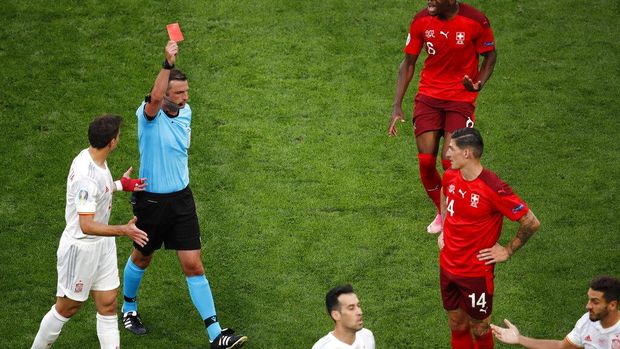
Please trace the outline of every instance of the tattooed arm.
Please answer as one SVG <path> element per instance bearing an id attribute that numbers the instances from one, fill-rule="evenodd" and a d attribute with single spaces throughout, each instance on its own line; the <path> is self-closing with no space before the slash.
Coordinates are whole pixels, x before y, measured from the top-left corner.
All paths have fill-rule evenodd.
<path id="1" fill-rule="evenodd" d="M 505 248 L 507 250 L 509 257 L 513 255 L 515 251 L 521 248 L 529 239 L 540 227 L 540 222 L 531 210 L 518 221 L 520 225 L 516 235 L 508 244 Z"/>
<path id="2" fill-rule="evenodd" d="M 478 256 L 477 256 L 479 260 L 486 260 L 486 264 L 492 264 L 506 261 L 520 248 L 526 243 L 529 239 L 540 227 L 540 223 L 532 211 L 531 210 L 517 221 L 520 225 L 516 235 L 505 247 L 497 243 L 493 247 L 480 250 Z"/>

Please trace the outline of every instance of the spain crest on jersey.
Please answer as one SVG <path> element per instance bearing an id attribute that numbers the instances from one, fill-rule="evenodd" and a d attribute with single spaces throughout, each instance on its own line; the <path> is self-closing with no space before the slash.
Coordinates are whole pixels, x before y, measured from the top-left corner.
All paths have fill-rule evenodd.
<path id="1" fill-rule="evenodd" d="M 75 285 L 74 292 L 77 293 L 81 293 L 83 290 L 83 285 L 84 285 L 80 279 Z"/>

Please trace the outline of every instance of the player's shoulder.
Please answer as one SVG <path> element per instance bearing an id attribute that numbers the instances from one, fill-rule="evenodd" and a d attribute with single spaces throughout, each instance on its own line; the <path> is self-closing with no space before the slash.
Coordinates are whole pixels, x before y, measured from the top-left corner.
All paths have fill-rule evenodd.
<path id="1" fill-rule="evenodd" d="M 356 334 L 365 339 L 370 339 L 374 340 L 374 335 L 372 331 L 366 328 L 363 328 L 357 332 L 358 333 Z"/>
<path id="2" fill-rule="evenodd" d="M 450 180 L 458 177 L 460 171 L 456 169 L 449 168 L 444 171 L 443 178 L 445 180 Z"/>
<path id="3" fill-rule="evenodd" d="M 333 341 L 334 337 L 329 334 L 331 333 L 328 333 L 328 334 L 319 339 L 312 347 L 312 349 L 327 349 L 331 348 L 330 344 L 334 342 Z"/>
<path id="4" fill-rule="evenodd" d="M 85 180 L 91 182 L 96 183 L 100 176 L 99 174 L 101 171 L 93 161 L 88 151 L 88 149 L 84 149 L 75 157 L 71 165 L 69 173 L 69 180 L 73 182 L 79 182 Z"/>
<path id="5" fill-rule="evenodd" d="M 77 154 L 73 160 L 71 167 L 71 170 L 76 173 L 89 172 L 92 166 L 94 166 L 91 160 L 92 160 L 88 152 L 88 149 L 84 149 Z"/>
<path id="6" fill-rule="evenodd" d="M 492 171 L 488 169 L 484 168 L 478 178 L 490 189 L 494 192 L 501 196 L 512 195 L 513 193 L 512 188 L 500 178 L 497 174 Z"/>
<path id="7" fill-rule="evenodd" d="M 582 327 L 591 324 L 595 323 L 591 321 L 590 322 L 589 313 L 590 312 L 586 312 L 578 319 L 576 323 L 576 327 Z"/>
<path id="8" fill-rule="evenodd" d="M 464 3 L 459 3 L 459 10 L 458 15 L 472 20 L 478 23 L 482 26 L 486 28 L 486 27 L 490 27 L 490 23 L 487 17 L 484 13 L 472 6 Z"/>
<path id="9" fill-rule="evenodd" d="M 413 17 L 412 22 L 412 23 L 422 20 L 426 18 L 430 18 L 431 16 L 428 10 L 429 9 L 425 7 L 425 8 L 416 13 Z"/>

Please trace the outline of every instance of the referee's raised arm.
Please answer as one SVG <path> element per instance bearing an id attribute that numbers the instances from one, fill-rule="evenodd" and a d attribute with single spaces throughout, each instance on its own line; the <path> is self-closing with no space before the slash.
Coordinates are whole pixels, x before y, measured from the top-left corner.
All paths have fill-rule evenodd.
<path id="1" fill-rule="evenodd" d="M 144 111 L 147 117 L 154 118 L 161 109 L 168 86 L 170 71 L 174 66 L 175 61 L 178 50 L 178 44 L 174 41 L 168 41 L 168 42 L 164 50 L 165 59 L 162 65 L 162 68 L 158 74 L 151 92 L 144 109 Z"/>

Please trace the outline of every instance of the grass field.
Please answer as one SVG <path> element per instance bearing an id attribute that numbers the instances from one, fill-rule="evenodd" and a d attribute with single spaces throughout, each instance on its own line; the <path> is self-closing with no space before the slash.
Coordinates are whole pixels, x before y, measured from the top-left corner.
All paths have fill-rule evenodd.
<path id="1" fill-rule="evenodd" d="M 5 87 L 0 90 L 0 184 L 0 293 L 5 299 L 0 307 L 0 348 L 27 348 L 36 334 L 40 320 L 55 300 L 56 250 L 63 226 L 66 175 L 72 158 L 87 145 L 86 128 L 93 116 L 112 111 L 125 117 L 120 147 L 108 161 L 117 178 L 131 165 L 139 168 L 134 111 L 151 87 L 161 63 L 167 23 L 179 21 L 185 36 L 176 65 L 190 76 L 190 103 L 194 112 L 190 172 L 202 230 L 203 258 L 221 322 L 250 336 L 247 348 L 308 348 L 333 327 L 323 308 L 324 293 L 335 284 L 352 282 L 364 304 L 365 326 L 375 333 L 378 348 L 449 348 L 449 331 L 439 295 L 436 238 L 424 232 L 435 213 L 419 182 L 415 146 L 409 123 L 401 126 L 399 138 L 386 137 L 396 76 L 410 19 L 426 1 L 292 0 L 234 1 L 47 1 L 7 2 L 1 12 L 0 71 Z M 618 126 L 620 91 L 620 4 L 613 0 L 580 1 L 468 0 L 488 15 L 494 29 L 499 59 L 494 74 L 479 97 L 476 116 L 487 146 L 483 162 L 507 181 L 535 212 L 542 224 L 541 230 L 510 261 L 497 267 L 494 323 L 506 317 L 532 337 L 563 338 L 585 311 L 585 292 L 591 276 L 604 273 L 620 276 L 619 163 Z M 123 348 L 207 348 L 208 340 L 173 252 L 160 251 L 147 272 L 140 291 L 140 312 L 151 333 L 141 339 L 121 331 Z M 64 327 L 56 348 L 98 348 L 92 301 Z M 111 223 L 122 224 L 132 216 L 126 193 L 116 194 Z M 116 239 L 121 271 L 132 248 L 129 239 Z M 515 235 L 516 224 L 507 222 L 501 243 Z M 411 112 L 416 76 L 403 108 Z"/>

